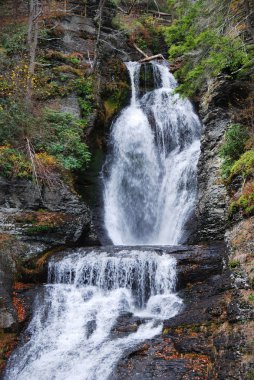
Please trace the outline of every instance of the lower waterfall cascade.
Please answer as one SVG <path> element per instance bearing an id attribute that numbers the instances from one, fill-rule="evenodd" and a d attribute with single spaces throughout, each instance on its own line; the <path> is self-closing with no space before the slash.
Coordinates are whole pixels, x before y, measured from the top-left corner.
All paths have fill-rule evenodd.
<path id="1" fill-rule="evenodd" d="M 181 244 L 186 236 L 185 226 L 195 207 L 197 186 L 196 170 L 200 149 L 200 122 L 189 101 L 180 98 L 175 92 L 177 84 L 167 65 L 155 62 L 151 63 L 156 88 L 140 96 L 139 82 L 141 64 L 128 61 L 127 66 L 130 76 L 132 89 L 131 104 L 122 111 L 112 127 L 111 136 L 112 151 L 107 157 L 104 170 L 104 197 L 105 227 L 114 246 L 98 248 L 77 248 L 52 257 L 48 265 L 48 283 L 38 292 L 35 302 L 33 316 L 25 333 L 23 341 L 10 357 L 4 375 L 5 380 L 107 380 L 122 357 L 139 344 L 160 334 L 163 328 L 163 321 L 177 315 L 183 306 L 183 302 L 176 292 L 177 275 L 175 258 L 162 249 L 158 251 L 154 246 L 173 245 Z M 139 326 L 136 331 L 117 336 L 113 330 L 122 316 L 139 318 Z"/>
<path id="2" fill-rule="evenodd" d="M 168 255 L 149 250 L 124 249 L 114 254 L 105 251 L 99 252 L 95 249 L 89 252 L 84 249 L 80 249 L 59 261 L 51 260 L 49 264 L 48 284 L 44 286 L 43 293 L 38 295 L 35 307 L 35 312 L 27 331 L 30 340 L 14 352 L 8 364 L 4 380 L 26 380 L 30 378 L 38 380 L 63 380 L 67 378 L 71 380 L 105 380 L 109 377 L 115 366 L 126 350 L 134 347 L 138 344 L 161 333 L 162 329 L 162 320 L 170 318 L 177 314 L 182 305 L 182 301 L 174 292 L 176 277 L 176 260 Z M 129 313 L 141 318 L 142 322 L 137 331 L 121 338 L 112 338 L 111 331 L 120 316 Z"/>

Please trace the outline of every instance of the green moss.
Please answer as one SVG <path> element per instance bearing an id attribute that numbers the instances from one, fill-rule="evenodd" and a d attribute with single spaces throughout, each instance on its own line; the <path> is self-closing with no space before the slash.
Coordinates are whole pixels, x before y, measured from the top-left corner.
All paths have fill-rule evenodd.
<path id="1" fill-rule="evenodd" d="M 104 104 L 106 122 L 110 120 L 115 114 L 121 110 L 128 97 L 129 93 L 129 87 L 126 83 L 122 82 L 115 82 L 107 85 L 104 90 L 103 97 L 105 99 Z"/>
<path id="2" fill-rule="evenodd" d="M 73 64 L 74 65 L 79 65 L 80 64 L 80 60 L 78 58 L 74 57 L 69 57 L 67 60 L 67 62 L 69 62 Z"/>
<path id="3" fill-rule="evenodd" d="M 254 294 L 250 294 L 248 297 L 248 301 L 253 302 L 254 300 Z"/>
<path id="4" fill-rule="evenodd" d="M 52 224 L 42 224 L 44 225 L 40 225 L 32 226 L 26 229 L 26 233 L 29 235 L 41 234 L 46 233 L 55 232 L 56 228 L 57 227 Z"/>
<path id="5" fill-rule="evenodd" d="M 249 372 L 248 370 L 247 376 L 247 380 L 254 380 L 254 370 L 250 370 Z"/>
<path id="6" fill-rule="evenodd" d="M 232 271 L 232 269 L 236 269 L 236 268 L 240 267 L 240 263 L 239 260 L 230 260 L 228 264 L 229 267 Z"/>
<path id="7" fill-rule="evenodd" d="M 85 73 L 85 70 L 81 68 L 71 67 L 73 66 L 65 64 L 53 68 L 53 71 L 57 73 L 68 73 L 76 75 L 78 77 L 83 77 Z"/>
<path id="8" fill-rule="evenodd" d="M 244 153 L 233 165 L 230 172 L 230 176 L 231 178 L 238 175 L 243 176 L 241 177 L 246 178 L 252 175 L 254 175 L 254 149 L 253 149 Z"/>
<path id="9" fill-rule="evenodd" d="M 38 87 L 35 92 L 35 96 L 37 100 L 45 100 L 57 97 L 58 96 L 66 96 L 68 92 L 66 89 L 64 89 L 62 85 L 58 84 L 56 81 L 52 81 L 48 83 L 44 83 L 42 86 L 38 86 Z"/>
<path id="10" fill-rule="evenodd" d="M 229 208 L 229 212 L 230 216 L 234 215 L 235 214 L 239 211 L 240 208 L 238 203 L 237 201 L 233 201 L 230 205 Z"/>

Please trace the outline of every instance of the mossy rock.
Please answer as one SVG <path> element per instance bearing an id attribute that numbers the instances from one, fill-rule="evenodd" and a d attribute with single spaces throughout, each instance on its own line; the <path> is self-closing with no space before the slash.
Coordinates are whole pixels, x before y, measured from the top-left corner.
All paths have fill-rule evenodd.
<path id="1" fill-rule="evenodd" d="M 254 149 L 253 149 L 244 153 L 234 164 L 231 169 L 230 173 L 230 177 L 232 178 L 238 175 L 240 175 L 244 178 L 246 178 L 250 176 L 254 176 Z"/>
<path id="2" fill-rule="evenodd" d="M 107 90 L 108 94 L 108 95 L 107 99 L 103 102 L 105 111 L 105 121 L 106 123 L 110 121 L 126 104 L 129 96 L 129 87 L 126 83 L 122 82 L 118 82 L 120 83 L 115 83 L 114 86 L 108 86 Z"/>

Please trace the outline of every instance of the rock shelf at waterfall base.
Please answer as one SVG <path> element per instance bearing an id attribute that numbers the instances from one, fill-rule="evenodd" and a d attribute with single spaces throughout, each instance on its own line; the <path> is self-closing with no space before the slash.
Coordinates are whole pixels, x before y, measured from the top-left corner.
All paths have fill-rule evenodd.
<path id="1" fill-rule="evenodd" d="M 223 269 L 225 247 L 221 243 L 212 246 L 144 247 L 118 247 L 84 248 L 64 250 L 55 254 L 50 260 L 48 282 L 38 294 L 33 317 L 27 330 L 23 336 L 23 342 L 10 359 L 4 379 L 26 379 L 30 377 L 38 379 L 51 380 L 54 373 L 54 379 L 66 379 L 66 373 L 73 379 L 105 379 L 109 376 L 116 380 L 141 378 L 142 380 L 159 379 L 181 380 L 184 375 L 194 379 L 214 379 L 214 374 L 219 370 L 223 372 L 236 370 L 238 364 L 237 349 L 237 340 L 238 306 L 232 296 L 235 291 L 232 285 L 229 272 Z M 223 351 L 214 351 L 222 341 L 228 344 Z M 232 328 L 225 330 L 225 323 L 230 324 Z M 233 368 L 230 357 L 235 360 Z M 167 297 L 167 305 L 163 304 Z M 171 305 L 173 310 L 167 307 Z"/>
<path id="2" fill-rule="evenodd" d="M 161 333 L 163 327 L 162 320 L 175 316 L 182 307 L 182 301 L 175 292 L 176 276 L 176 260 L 173 256 L 145 249 L 122 249 L 115 252 L 94 248 L 89 251 L 83 250 L 77 250 L 59 260 L 52 259 L 49 263 L 48 284 L 43 287 L 35 302 L 34 314 L 26 332 L 30 337 L 29 341 L 16 350 L 10 359 L 6 370 L 5 379 L 25 380 L 30 377 L 40 380 L 65 379 L 67 373 L 70 379 L 98 380 L 107 379 L 113 371 L 114 367 L 125 351 L 131 349 L 146 339 L 151 338 Z M 137 330 L 126 336 L 115 339 L 111 339 L 111 331 L 120 316 L 125 314 L 130 314 L 140 319 L 140 325 Z"/>

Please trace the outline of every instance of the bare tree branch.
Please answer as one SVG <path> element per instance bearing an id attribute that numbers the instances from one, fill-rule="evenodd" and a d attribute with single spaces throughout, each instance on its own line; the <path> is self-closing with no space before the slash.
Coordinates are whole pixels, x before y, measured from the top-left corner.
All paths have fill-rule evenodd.
<path id="1" fill-rule="evenodd" d="M 141 54 L 146 58 L 148 58 L 148 55 L 144 52 L 134 43 L 133 42 L 133 47 Z"/>
<path id="2" fill-rule="evenodd" d="M 100 42 L 101 30 L 102 18 L 103 10 L 106 0 L 100 0 L 99 6 L 98 9 L 99 13 L 98 18 L 98 27 L 96 43 L 94 58 L 93 69 L 95 69 L 97 63 L 98 57 L 99 44 Z"/>

